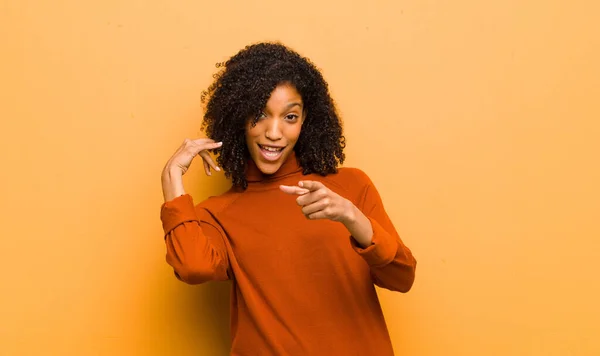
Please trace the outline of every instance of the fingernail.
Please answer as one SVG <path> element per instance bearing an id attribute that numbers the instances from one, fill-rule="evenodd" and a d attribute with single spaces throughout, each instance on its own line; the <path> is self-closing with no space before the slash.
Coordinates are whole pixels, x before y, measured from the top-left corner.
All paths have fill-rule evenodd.
<path id="1" fill-rule="evenodd" d="M 218 167 L 216 167 L 215 169 L 216 171 L 220 171 L 222 170 Z"/>
<path id="2" fill-rule="evenodd" d="M 220 146 L 224 143 L 220 142 L 217 142 L 216 145 L 218 146 Z"/>
<path id="3" fill-rule="evenodd" d="M 297 184 L 301 187 L 303 187 L 303 182 L 301 181 Z"/>

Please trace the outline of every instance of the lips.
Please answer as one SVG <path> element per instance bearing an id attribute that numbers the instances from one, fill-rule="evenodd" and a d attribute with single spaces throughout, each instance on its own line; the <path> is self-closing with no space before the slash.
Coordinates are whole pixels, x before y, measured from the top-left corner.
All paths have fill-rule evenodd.
<path id="1" fill-rule="evenodd" d="M 281 155 L 285 147 L 266 145 L 257 144 L 261 153 L 261 154 L 266 160 L 270 161 L 274 161 L 278 159 Z"/>

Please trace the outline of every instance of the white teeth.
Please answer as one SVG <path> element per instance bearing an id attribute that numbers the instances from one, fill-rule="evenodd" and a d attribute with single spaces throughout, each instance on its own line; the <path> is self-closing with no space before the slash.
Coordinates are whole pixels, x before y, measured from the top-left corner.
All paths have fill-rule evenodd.
<path id="1" fill-rule="evenodd" d="M 262 146 L 261 144 L 261 148 L 267 151 L 274 152 L 279 152 L 284 148 L 278 148 L 266 146 Z"/>

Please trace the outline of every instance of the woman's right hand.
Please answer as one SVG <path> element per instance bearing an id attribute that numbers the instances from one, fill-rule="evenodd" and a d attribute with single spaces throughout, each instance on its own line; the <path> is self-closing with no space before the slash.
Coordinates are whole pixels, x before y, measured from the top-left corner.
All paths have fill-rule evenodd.
<path id="1" fill-rule="evenodd" d="M 194 158 L 199 155 L 202 159 L 206 175 L 211 176 L 211 170 L 220 171 L 220 169 L 215 163 L 207 150 L 215 149 L 221 147 L 222 142 L 216 142 L 213 140 L 205 138 L 192 140 L 186 138 L 183 143 L 167 162 L 163 170 L 161 177 L 164 198 L 166 202 L 185 194 L 182 177 L 188 170 Z"/>
<path id="2" fill-rule="evenodd" d="M 163 171 L 172 173 L 180 170 L 182 175 L 186 173 L 193 159 L 198 155 L 202 158 L 205 172 L 209 177 L 211 174 L 211 168 L 216 171 L 220 171 L 210 155 L 209 155 L 208 150 L 215 149 L 221 147 L 222 143 L 206 138 L 194 139 L 196 140 L 185 139 L 183 143 L 168 161 Z"/>

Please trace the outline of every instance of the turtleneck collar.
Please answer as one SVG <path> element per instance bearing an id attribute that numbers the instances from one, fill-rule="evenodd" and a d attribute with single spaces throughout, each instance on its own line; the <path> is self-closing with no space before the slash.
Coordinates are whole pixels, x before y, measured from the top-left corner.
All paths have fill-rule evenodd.
<path id="1" fill-rule="evenodd" d="M 278 180 L 288 176 L 302 171 L 302 167 L 300 166 L 294 151 L 293 150 L 286 160 L 278 170 L 274 173 L 269 175 L 263 174 L 252 159 L 249 158 L 246 171 L 246 178 L 249 183 L 256 183 L 261 182 L 265 183 Z"/>

